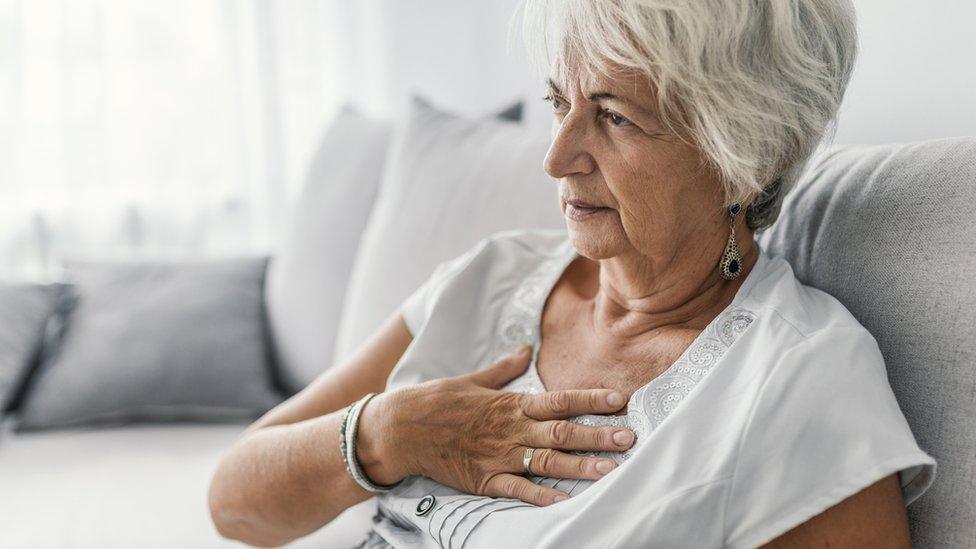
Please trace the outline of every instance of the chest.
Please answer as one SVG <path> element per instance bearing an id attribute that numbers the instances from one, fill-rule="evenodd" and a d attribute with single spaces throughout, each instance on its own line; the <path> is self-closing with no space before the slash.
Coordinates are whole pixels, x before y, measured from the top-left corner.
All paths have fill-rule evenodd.
<path id="1" fill-rule="evenodd" d="M 593 328 L 593 316 L 588 303 L 568 288 L 557 284 L 544 306 L 541 319 L 541 340 L 536 360 L 536 370 L 546 390 L 586 389 L 603 388 L 618 390 L 628 397 L 669 369 L 702 331 L 697 329 L 671 328 L 649 335 L 641 341 L 631 341 L 624 345 L 600 337 Z M 615 415 L 625 415 L 624 410 Z"/>

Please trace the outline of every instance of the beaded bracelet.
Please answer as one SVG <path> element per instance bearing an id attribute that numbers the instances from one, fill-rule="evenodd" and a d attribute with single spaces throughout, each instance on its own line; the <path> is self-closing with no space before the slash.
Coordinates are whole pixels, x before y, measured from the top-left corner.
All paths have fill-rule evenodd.
<path id="1" fill-rule="evenodd" d="M 388 492 L 402 482 L 402 480 L 392 485 L 379 485 L 372 482 L 362 469 L 356 457 L 355 447 L 359 416 L 362 409 L 376 393 L 369 393 L 358 401 L 347 408 L 340 423 L 340 449 L 347 471 L 356 482 L 367 491 L 378 493 Z"/>

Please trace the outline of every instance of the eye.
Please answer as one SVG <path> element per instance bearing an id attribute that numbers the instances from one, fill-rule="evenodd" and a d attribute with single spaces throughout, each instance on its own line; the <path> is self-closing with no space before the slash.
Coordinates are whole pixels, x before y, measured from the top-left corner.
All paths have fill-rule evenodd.
<path id="1" fill-rule="evenodd" d="M 633 123 L 626 118 L 610 110 L 606 109 L 601 109 L 601 114 L 605 116 L 609 120 L 612 125 L 621 127 L 634 125 Z"/>
<path id="2" fill-rule="evenodd" d="M 562 99 L 551 94 L 548 94 L 541 99 L 550 103 L 554 112 L 560 111 L 563 105 Z"/>

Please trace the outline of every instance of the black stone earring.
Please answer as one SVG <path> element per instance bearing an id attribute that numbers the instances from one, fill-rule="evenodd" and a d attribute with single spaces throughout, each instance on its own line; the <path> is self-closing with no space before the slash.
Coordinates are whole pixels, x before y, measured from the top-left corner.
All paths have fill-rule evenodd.
<path id="1" fill-rule="evenodd" d="M 727 280 L 731 280 L 737 277 L 741 271 L 741 253 L 735 241 L 734 229 L 735 219 L 740 210 L 740 204 L 736 203 L 728 208 L 731 230 L 729 238 L 722 257 L 719 264 L 723 278 Z"/>

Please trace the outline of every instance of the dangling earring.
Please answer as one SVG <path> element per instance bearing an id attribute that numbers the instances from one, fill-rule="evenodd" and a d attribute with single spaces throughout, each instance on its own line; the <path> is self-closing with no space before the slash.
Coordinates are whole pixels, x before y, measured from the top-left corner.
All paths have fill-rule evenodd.
<path id="1" fill-rule="evenodd" d="M 722 257 L 719 264 L 723 278 L 727 280 L 731 280 L 737 277 L 741 271 L 741 253 L 736 243 L 734 232 L 735 219 L 740 210 L 740 204 L 736 203 L 728 208 L 731 230 L 729 238 Z"/>

